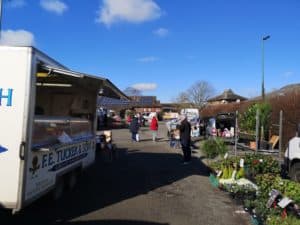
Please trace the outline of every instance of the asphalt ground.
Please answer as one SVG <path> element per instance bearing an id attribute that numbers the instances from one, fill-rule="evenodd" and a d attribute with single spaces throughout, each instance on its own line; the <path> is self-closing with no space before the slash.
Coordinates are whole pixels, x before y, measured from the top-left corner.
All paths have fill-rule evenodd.
<path id="1" fill-rule="evenodd" d="M 113 140 L 117 147 L 117 157 L 111 162 L 107 162 L 105 155 L 98 151 L 95 164 L 82 175 L 75 189 L 64 194 L 62 198 L 56 202 L 50 201 L 45 197 L 35 202 L 14 216 L 0 216 L 0 224 L 34 224 L 103 225 L 202 225 L 250 225 L 249 215 L 243 213 L 241 206 L 236 205 L 228 194 L 213 187 L 209 182 L 209 170 L 201 160 L 201 150 L 194 149 L 192 161 L 189 165 L 183 165 L 181 150 L 170 148 L 165 125 L 160 123 L 157 142 L 152 142 L 151 133 L 147 127 L 143 127 L 140 132 L 141 142 L 131 142 L 129 130 L 125 128 L 113 130 Z"/>

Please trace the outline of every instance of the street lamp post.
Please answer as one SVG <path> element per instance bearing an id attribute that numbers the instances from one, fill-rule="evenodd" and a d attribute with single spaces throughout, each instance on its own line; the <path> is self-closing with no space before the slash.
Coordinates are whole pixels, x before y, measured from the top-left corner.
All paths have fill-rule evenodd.
<path id="1" fill-rule="evenodd" d="M 261 91 L 263 101 L 265 98 L 265 94 L 264 79 L 264 41 L 268 40 L 270 37 L 270 35 L 266 35 L 268 36 L 264 36 L 262 39 L 262 89 Z"/>

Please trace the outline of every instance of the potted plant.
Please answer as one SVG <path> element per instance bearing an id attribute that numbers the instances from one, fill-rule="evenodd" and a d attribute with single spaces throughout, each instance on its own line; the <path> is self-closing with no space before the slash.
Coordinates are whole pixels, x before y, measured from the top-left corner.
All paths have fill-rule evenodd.
<path id="1" fill-rule="evenodd" d="M 257 111 L 259 111 L 259 117 L 260 125 L 261 129 L 259 131 L 261 134 L 261 140 L 267 139 L 268 135 L 269 128 L 269 124 L 271 112 L 271 106 L 268 102 L 265 102 L 261 103 L 256 103 L 249 107 L 244 113 L 240 114 L 239 122 L 240 128 L 240 129 L 245 131 L 250 134 L 255 134 L 256 128 L 256 119 Z M 256 148 L 257 147 L 255 142 L 251 143 L 253 145 L 249 147 L 251 148 Z"/>

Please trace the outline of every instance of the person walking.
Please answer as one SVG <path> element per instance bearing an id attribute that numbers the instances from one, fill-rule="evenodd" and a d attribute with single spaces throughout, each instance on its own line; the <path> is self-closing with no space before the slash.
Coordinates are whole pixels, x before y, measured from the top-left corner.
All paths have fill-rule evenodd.
<path id="1" fill-rule="evenodd" d="M 181 115 L 181 123 L 179 127 L 180 133 L 180 141 L 183 153 L 184 160 L 183 164 L 187 164 L 190 163 L 191 159 L 191 147 L 190 149 L 191 141 L 191 126 L 187 119 L 186 115 Z"/>
<path id="2" fill-rule="evenodd" d="M 152 139 L 154 143 L 157 139 L 158 125 L 158 120 L 156 116 L 157 115 L 154 115 L 151 120 L 150 129 L 152 132 Z"/>
<path id="3" fill-rule="evenodd" d="M 134 117 L 131 121 L 130 124 L 129 129 L 132 135 L 131 137 L 132 141 L 137 141 L 138 143 L 139 139 L 139 135 L 138 133 L 140 125 L 139 127 L 139 124 L 138 119 L 135 115 Z"/>

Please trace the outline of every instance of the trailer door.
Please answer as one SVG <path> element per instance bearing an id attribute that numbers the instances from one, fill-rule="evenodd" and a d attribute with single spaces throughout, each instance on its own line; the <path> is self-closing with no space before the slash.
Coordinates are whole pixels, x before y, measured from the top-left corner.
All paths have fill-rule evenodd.
<path id="1" fill-rule="evenodd" d="M 1 126 L 0 133 L 0 178 L 1 182 L 0 189 L 0 206 L 7 208 L 15 209 L 19 207 L 20 191 L 22 186 L 23 162 L 22 152 L 25 146 L 27 121 L 26 123 L 28 108 L 30 80 L 31 56 L 30 58 L 32 48 L 20 47 L 6 47 L 2 46 L 0 49 L 0 122 Z"/>

